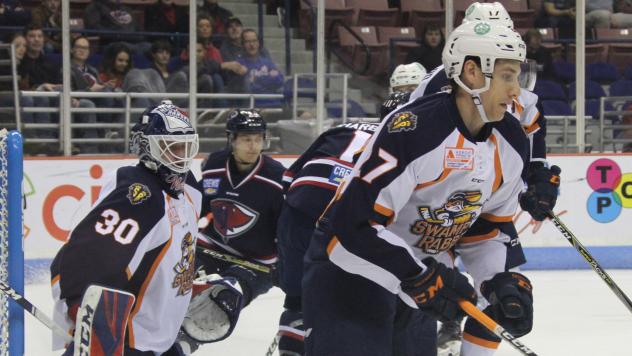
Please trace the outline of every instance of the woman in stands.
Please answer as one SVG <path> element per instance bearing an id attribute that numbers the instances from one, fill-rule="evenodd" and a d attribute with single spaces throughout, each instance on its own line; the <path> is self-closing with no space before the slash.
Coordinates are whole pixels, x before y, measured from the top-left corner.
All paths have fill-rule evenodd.
<path id="1" fill-rule="evenodd" d="M 442 64 L 442 53 L 445 42 L 445 39 L 442 31 L 440 27 L 435 25 L 429 25 L 425 27 L 423 35 L 423 42 L 420 47 L 414 48 L 410 51 L 406 60 L 406 63 L 419 62 L 429 72 L 433 69 Z"/>
<path id="2" fill-rule="evenodd" d="M 121 88 L 126 75 L 133 67 L 130 50 L 126 45 L 119 43 L 114 43 L 106 48 L 99 75 L 99 80 L 116 90 Z"/>

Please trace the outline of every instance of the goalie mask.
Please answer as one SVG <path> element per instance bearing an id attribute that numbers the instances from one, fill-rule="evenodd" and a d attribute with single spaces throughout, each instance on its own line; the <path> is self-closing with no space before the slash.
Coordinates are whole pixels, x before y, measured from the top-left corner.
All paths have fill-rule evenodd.
<path id="1" fill-rule="evenodd" d="M 187 113 L 167 100 L 163 100 L 158 106 L 147 108 L 141 115 L 139 120 L 131 130 L 130 146 L 132 153 L 137 154 L 144 166 L 158 174 L 176 192 L 183 191 L 184 181 L 199 148 L 198 137 L 189 120 Z"/>

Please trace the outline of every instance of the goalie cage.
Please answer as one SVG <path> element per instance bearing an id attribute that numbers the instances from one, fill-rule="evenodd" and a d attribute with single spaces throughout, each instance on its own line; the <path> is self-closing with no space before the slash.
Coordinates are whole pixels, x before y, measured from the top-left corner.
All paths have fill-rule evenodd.
<path id="1" fill-rule="evenodd" d="M 24 262 L 22 238 L 23 234 L 22 185 L 23 171 L 22 138 L 20 132 L 1 129 L 0 134 L 0 280 L 7 283 L 19 293 L 24 295 Z M 24 313 L 22 308 L 14 302 L 10 302 L 6 295 L 0 293 L 0 356 L 24 356 Z"/>

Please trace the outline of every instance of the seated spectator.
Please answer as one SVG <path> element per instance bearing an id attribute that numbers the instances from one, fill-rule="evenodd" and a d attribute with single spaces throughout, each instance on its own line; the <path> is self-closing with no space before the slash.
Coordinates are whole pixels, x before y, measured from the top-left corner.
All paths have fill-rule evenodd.
<path id="1" fill-rule="evenodd" d="M 556 78 L 553 66 L 553 59 L 550 50 L 542 45 L 542 34 L 536 29 L 529 29 L 524 36 L 524 41 L 527 47 L 527 58 L 536 61 L 537 65 L 538 78 L 540 79 L 555 80 Z"/>
<path id="2" fill-rule="evenodd" d="M 220 49 L 220 52 L 224 60 L 231 61 L 238 59 L 244 55 L 244 51 L 241 40 L 241 36 L 243 29 L 242 21 L 236 17 L 232 17 L 228 20 L 227 29 L 227 38 L 225 38 Z M 265 48 L 261 47 L 260 52 L 262 57 L 270 58 L 269 52 Z"/>
<path id="3" fill-rule="evenodd" d="M 419 62 L 429 72 L 438 66 L 442 64 L 442 53 L 445 41 L 441 28 L 435 25 L 429 25 L 425 27 L 423 35 L 423 42 L 420 47 L 414 48 L 409 52 L 405 63 Z"/>
<path id="4" fill-rule="evenodd" d="M 42 0 L 41 5 L 31 10 L 32 23 L 43 28 L 49 28 L 58 30 L 56 31 L 51 31 L 46 39 L 46 43 L 44 49 L 45 53 L 60 53 L 61 51 L 62 40 L 61 31 L 61 0 Z"/>
<path id="5" fill-rule="evenodd" d="M 13 59 L 17 67 L 25 55 L 26 49 L 26 38 L 20 33 L 16 33 L 11 37 L 10 42 L 15 48 L 14 58 Z M 0 95 L 0 107 L 14 107 L 15 102 L 13 94 L 11 93 L 8 95 Z M 13 92 L 13 81 L 0 81 L 0 91 Z M 7 76 L 13 75 L 11 66 L 0 66 L 0 75 Z M 22 113 L 22 116 L 29 116 L 32 114 Z M 14 117 L 11 116 L 10 120 L 14 122 Z M 20 87 L 20 81 L 18 77 L 18 87 Z M 26 104 L 21 101 L 21 105 L 23 106 Z M 32 122 L 30 118 L 25 121 Z M 4 120 L 6 118 L 2 115 Z"/>
<path id="6" fill-rule="evenodd" d="M 541 18 L 536 21 L 536 27 L 543 28 L 557 28 L 559 38 L 575 38 L 575 0 L 545 0 L 543 3 L 543 10 L 541 13 Z"/>
<path id="7" fill-rule="evenodd" d="M 608 28 L 612 27 L 621 28 L 627 28 L 632 27 L 632 14 L 624 13 L 621 12 L 613 13 L 613 0 L 586 0 L 586 28 Z"/>
<path id="8" fill-rule="evenodd" d="M 262 57 L 259 50 L 260 44 L 257 32 L 251 29 L 247 29 L 242 32 L 242 42 L 245 55 L 237 61 L 247 68 L 247 72 L 245 78 L 248 92 L 256 94 L 271 93 L 276 93 L 283 86 L 284 80 L 283 74 L 279 70 L 276 65 L 271 59 Z M 280 104 L 278 100 L 261 99 L 256 101 L 256 106 L 271 106 Z"/>
<path id="9" fill-rule="evenodd" d="M 197 91 L 200 93 L 220 93 L 224 92 L 224 82 L 221 73 L 221 65 L 212 59 L 206 59 L 205 56 L 206 51 L 204 43 L 199 38 L 196 47 L 197 84 Z M 206 99 L 201 99 L 197 106 L 204 108 L 217 107 L 226 107 L 226 101 L 222 99 L 218 100 Z M 184 66 L 181 73 L 185 73 L 188 79 L 189 73 L 189 66 Z"/>
<path id="10" fill-rule="evenodd" d="M 101 45 L 106 45 L 115 41 L 136 42 L 142 42 L 134 46 L 137 53 L 143 53 L 149 48 L 149 44 L 143 41 L 142 36 L 134 35 L 131 33 L 142 30 L 135 22 L 130 9 L 122 4 L 119 0 L 94 0 L 85 8 L 84 15 L 84 24 L 86 29 L 115 31 L 126 32 L 125 34 L 100 34 Z"/>
<path id="11" fill-rule="evenodd" d="M 119 90 L 121 89 L 126 75 L 133 67 L 130 50 L 127 45 L 120 43 L 114 43 L 106 48 L 99 73 L 99 80 L 115 90 Z"/>
<path id="12" fill-rule="evenodd" d="M 21 1 L 17 0 L 3 0 L 0 4 L 0 24 L 3 26 L 27 26 L 31 21 L 31 14 L 29 10 L 22 5 Z"/>
<path id="13" fill-rule="evenodd" d="M 41 90 L 52 91 L 58 89 L 57 87 L 61 81 L 58 68 L 52 61 L 46 60 L 43 52 L 45 37 L 41 27 L 33 24 L 28 26 L 25 31 L 25 36 L 27 44 L 26 53 L 24 57 L 21 61 L 18 67 L 18 73 L 21 77 L 21 81 L 23 85 L 22 89 L 27 90 Z"/>
<path id="14" fill-rule="evenodd" d="M 205 0 L 202 6 L 198 7 L 198 11 L 201 15 L 204 14 L 212 19 L 213 23 L 213 33 L 222 35 L 226 33 L 227 24 L 230 17 L 233 16 L 232 12 L 222 7 L 218 4 L 218 0 Z"/>
<path id="15" fill-rule="evenodd" d="M 188 26 L 189 20 L 188 7 L 180 6 L 176 6 L 172 0 L 160 0 L 156 3 L 146 7 L 144 11 L 145 27 L 145 31 L 152 32 L 184 33 L 188 33 Z M 172 45 L 179 43 L 175 37 L 171 37 L 170 41 Z"/>

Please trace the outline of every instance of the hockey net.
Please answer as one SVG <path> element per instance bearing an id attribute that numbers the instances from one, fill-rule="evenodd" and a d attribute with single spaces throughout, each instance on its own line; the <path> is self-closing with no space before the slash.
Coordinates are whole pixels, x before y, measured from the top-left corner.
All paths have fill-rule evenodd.
<path id="1" fill-rule="evenodd" d="M 1 128 L 0 133 L 0 280 L 10 285 L 19 292 L 23 294 L 23 279 L 22 224 L 22 207 L 21 203 L 22 195 L 22 144 L 21 135 L 16 131 L 9 131 Z M 0 355 L 22 355 L 24 347 L 23 311 L 17 305 L 10 305 L 9 300 L 4 294 L 0 293 Z"/>

